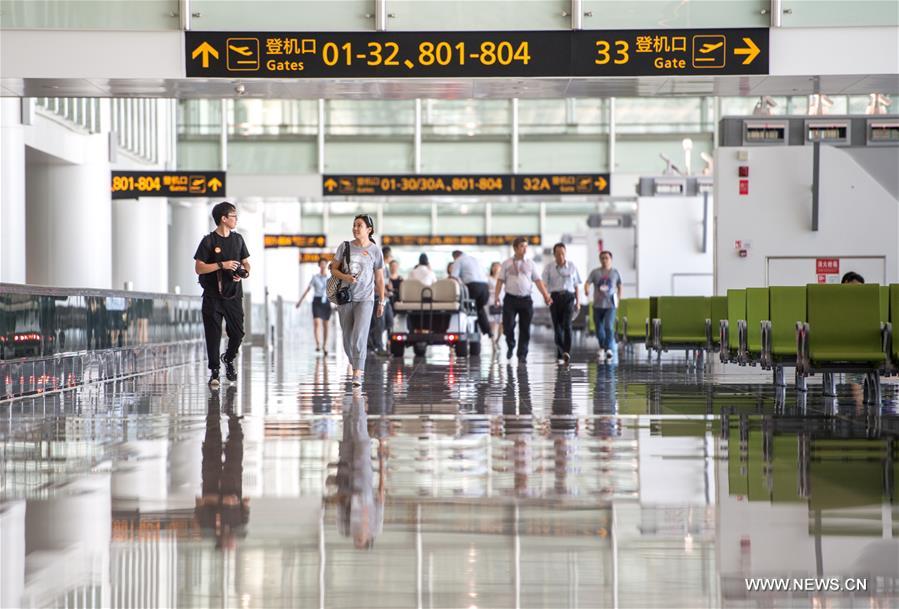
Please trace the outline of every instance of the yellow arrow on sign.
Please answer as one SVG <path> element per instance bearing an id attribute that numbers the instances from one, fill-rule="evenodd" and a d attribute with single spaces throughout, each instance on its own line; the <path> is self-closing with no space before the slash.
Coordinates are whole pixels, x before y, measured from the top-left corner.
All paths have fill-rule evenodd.
<path id="1" fill-rule="evenodd" d="M 607 182 L 601 175 L 594 183 L 600 191 L 604 190 L 607 186 Z"/>
<path id="2" fill-rule="evenodd" d="M 751 38 L 747 37 L 743 37 L 742 40 L 748 46 L 740 48 L 734 48 L 734 55 L 746 55 L 742 63 L 744 65 L 748 65 L 759 55 L 760 51 L 759 47 L 755 44 Z"/>
<path id="3" fill-rule="evenodd" d="M 325 181 L 324 186 L 329 190 L 327 191 L 332 192 L 337 186 L 337 182 L 331 178 L 329 178 L 329 179 Z"/>
<path id="4" fill-rule="evenodd" d="M 212 55 L 215 59 L 219 59 L 219 53 L 214 47 L 207 42 L 204 42 L 194 49 L 191 56 L 195 60 L 198 56 L 202 55 L 202 68 L 209 68 L 209 56 Z"/>
<path id="5" fill-rule="evenodd" d="M 217 191 L 222 185 L 221 181 L 214 177 L 210 180 L 207 182 L 208 186 L 213 192 L 217 192 Z"/>

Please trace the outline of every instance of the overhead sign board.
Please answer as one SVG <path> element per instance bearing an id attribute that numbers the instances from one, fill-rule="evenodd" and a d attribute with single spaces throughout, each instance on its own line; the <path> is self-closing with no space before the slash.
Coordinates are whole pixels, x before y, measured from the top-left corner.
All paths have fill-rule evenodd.
<path id="1" fill-rule="evenodd" d="M 290 247 L 307 248 L 311 247 L 318 248 L 326 247 L 326 236 L 321 234 L 264 234 L 264 248 L 281 248 Z"/>
<path id="2" fill-rule="evenodd" d="M 334 252 L 299 251 L 299 263 L 317 263 L 321 260 L 332 261 L 335 256 Z"/>
<path id="3" fill-rule="evenodd" d="M 226 179 L 224 171 L 111 171 L 111 194 L 113 199 L 119 199 L 145 197 L 203 197 L 226 196 Z"/>
<path id="4" fill-rule="evenodd" d="M 379 175 L 322 175 L 323 196 L 431 196 L 511 195 L 522 196 L 547 195 L 609 195 L 610 181 L 609 174 L 579 174 L 503 174 L 481 175 L 477 174 Z"/>
<path id="5" fill-rule="evenodd" d="M 641 30 L 408 32 L 259 32 L 185 31 L 185 60 L 187 77 L 302 78 L 515 77 L 606 77 L 768 74 L 769 57 L 768 28 L 723 28 L 719 29 Z"/>
<path id="6" fill-rule="evenodd" d="M 498 246 L 511 245 L 514 240 L 519 237 L 524 237 L 530 245 L 541 245 L 541 237 L 537 235 L 436 235 L 432 236 L 424 235 L 382 235 L 380 239 L 381 243 L 386 246 L 435 246 L 446 245 L 453 246 L 462 245 L 473 246 L 477 245 Z"/>

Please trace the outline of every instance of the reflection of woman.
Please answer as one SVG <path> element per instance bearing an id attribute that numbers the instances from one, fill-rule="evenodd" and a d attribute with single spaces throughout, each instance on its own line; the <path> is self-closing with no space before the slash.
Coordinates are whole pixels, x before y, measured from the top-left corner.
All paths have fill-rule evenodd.
<path id="1" fill-rule="evenodd" d="M 371 439 L 369 435 L 364 400 L 361 390 L 353 390 L 351 400 L 345 401 L 343 411 L 343 435 L 339 447 L 339 459 L 336 479 L 338 507 L 337 524 L 341 534 L 352 537 L 356 548 L 371 548 L 375 538 L 382 531 L 384 514 L 386 464 L 380 442 L 378 452 L 379 480 L 377 491 L 373 487 L 373 471 L 371 451 Z"/>
<path id="2" fill-rule="evenodd" d="M 502 335 L 503 328 L 502 323 L 502 305 L 489 304 L 491 334 L 494 347 L 495 348 Z M 497 299 L 496 288 L 498 276 L 501 269 L 501 263 L 494 261 L 491 265 L 488 280 L 489 298 L 488 303 L 495 303 Z M 495 354 L 500 352 L 496 349 L 494 349 Z"/>
<path id="3" fill-rule="evenodd" d="M 219 394 L 217 390 L 212 391 L 208 403 L 206 423 L 206 433 L 202 448 L 202 495 L 196 500 L 195 517 L 203 532 L 215 534 L 218 548 L 233 546 L 235 534 L 246 535 L 245 527 L 249 517 L 249 498 L 242 498 L 243 435 L 240 418 L 233 413 L 233 404 L 237 386 L 231 385 L 227 390 L 224 407 L 225 412 L 228 416 L 228 438 L 223 447 L 222 439 Z"/>

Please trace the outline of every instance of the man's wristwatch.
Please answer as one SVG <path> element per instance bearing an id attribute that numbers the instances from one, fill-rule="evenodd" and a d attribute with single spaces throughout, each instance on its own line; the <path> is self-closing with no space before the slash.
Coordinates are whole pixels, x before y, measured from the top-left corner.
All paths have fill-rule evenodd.
<path id="1" fill-rule="evenodd" d="M 224 269 L 223 265 L 221 261 L 217 261 L 217 266 L 218 264 L 219 269 Z"/>

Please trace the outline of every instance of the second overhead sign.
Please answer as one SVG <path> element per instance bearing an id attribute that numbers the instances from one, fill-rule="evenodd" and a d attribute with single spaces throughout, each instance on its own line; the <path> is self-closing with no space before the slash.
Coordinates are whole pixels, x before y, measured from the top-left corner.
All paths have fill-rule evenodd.
<path id="1" fill-rule="evenodd" d="M 610 174 L 502 174 L 482 175 L 478 174 L 380 175 L 334 175 L 324 174 L 322 184 L 324 196 L 420 196 L 513 195 L 518 196 L 541 195 L 609 195 L 610 185 Z"/>

